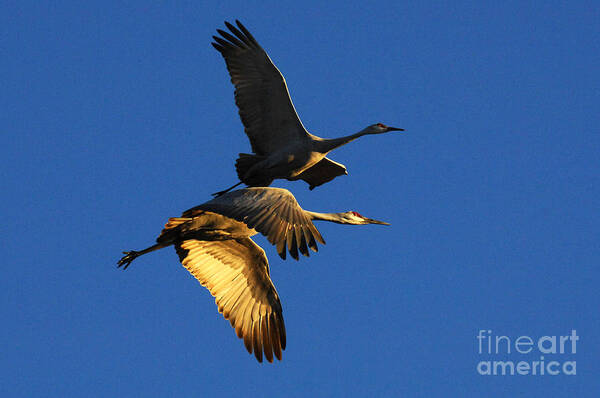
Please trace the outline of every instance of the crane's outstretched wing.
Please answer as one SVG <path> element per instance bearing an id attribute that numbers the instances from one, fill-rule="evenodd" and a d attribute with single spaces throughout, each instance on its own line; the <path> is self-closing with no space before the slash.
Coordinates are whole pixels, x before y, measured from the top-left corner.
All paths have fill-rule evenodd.
<path id="1" fill-rule="evenodd" d="M 273 362 L 273 353 L 279 361 L 286 344 L 286 336 L 280 300 L 269 276 L 268 262 L 264 251 L 249 238 L 235 240 L 213 241 L 185 240 L 174 245 L 184 267 L 214 296 L 218 309 L 231 324 L 239 338 L 243 338 L 248 353 L 254 352 L 257 361 L 262 362 L 263 354 L 269 362 Z"/>
<path id="2" fill-rule="evenodd" d="M 325 244 L 324 240 L 310 218 L 299 205 L 294 196 L 288 191 L 284 189 L 267 187 L 256 187 L 232 191 L 217 197 L 210 201 L 195 207 L 183 213 L 182 217 L 193 217 L 201 211 L 209 211 L 223 215 L 244 223 L 267 237 L 270 243 L 276 245 L 280 257 L 286 259 L 286 244 L 292 258 L 298 259 L 298 250 L 305 256 L 309 256 L 308 246 L 314 251 L 318 251 L 316 241 Z"/>
<path id="3" fill-rule="evenodd" d="M 309 189 L 311 190 L 318 186 L 330 181 L 336 177 L 342 175 L 346 175 L 348 174 L 345 166 L 329 159 L 325 157 L 320 161 L 297 176 L 294 180 L 301 179 L 305 181 L 309 184 Z"/>
<path id="4" fill-rule="evenodd" d="M 216 30 L 222 37 L 212 36 L 216 42 L 211 43 L 224 57 L 232 82 L 235 87 L 235 100 L 239 110 L 239 114 L 251 143 L 252 149 L 257 155 L 267 155 L 299 139 L 307 139 L 308 135 L 300 120 L 292 103 L 284 77 L 272 62 L 267 54 L 250 33 L 240 22 L 236 20 L 237 28 L 228 22 L 224 23 L 234 35 L 220 29 Z"/>

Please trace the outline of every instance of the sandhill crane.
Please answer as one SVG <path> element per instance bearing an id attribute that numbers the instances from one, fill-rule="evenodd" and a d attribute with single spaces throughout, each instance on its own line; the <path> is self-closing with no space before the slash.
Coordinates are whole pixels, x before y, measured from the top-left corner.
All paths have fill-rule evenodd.
<path id="1" fill-rule="evenodd" d="M 274 179 L 303 180 L 307 182 L 311 190 L 341 175 L 347 174 L 346 167 L 325 157 L 329 152 L 364 135 L 375 134 L 404 130 L 379 123 L 371 125 L 354 134 L 334 139 L 326 139 L 310 134 L 304 127 L 292 103 L 284 77 L 272 62 L 268 55 L 246 28 L 236 19 L 237 28 L 228 22 L 224 23 L 234 35 L 217 28 L 217 31 L 223 37 L 213 36 L 215 42 L 211 43 L 222 55 L 235 88 L 235 101 L 239 109 L 239 114 L 251 143 L 253 154 L 241 153 L 236 161 L 236 170 L 240 182 L 226 190 L 213 194 L 220 195 L 243 183 L 249 186 L 269 186 Z"/>
<path id="2" fill-rule="evenodd" d="M 285 259 L 286 245 L 292 256 L 298 257 L 297 249 L 308 256 L 307 246 L 317 252 L 316 240 L 324 244 L 324 240 L 313 224 L 312 220 L 322 220 L 345 224 L 388 224 L 384 222 L 367 218 L 356 212 L 332 213 L 318 213 L 303 210 L 290 192 L 284 189 L 263 187 L 242 189 L 225 194 L 184 212 L 181 217 L 169 219 L 154 245 L 140 251 L 127 251 L 117 264 L 125 269 L 139 256 L 173 244 L 182 264 L 215 298 L 218 309 L 234 328 L 239 338 L 243 338 L 245 346 L 261 363 L 264 355 L 269 362 L 273 362 L 273 355 L 280 360 L 282 351 L 286 346 L 286 334 L 279 297 L 270 278 L 268 261 L 265 252 L 250 237 L 260 232 L 277 248 L 280 255 Z"/>

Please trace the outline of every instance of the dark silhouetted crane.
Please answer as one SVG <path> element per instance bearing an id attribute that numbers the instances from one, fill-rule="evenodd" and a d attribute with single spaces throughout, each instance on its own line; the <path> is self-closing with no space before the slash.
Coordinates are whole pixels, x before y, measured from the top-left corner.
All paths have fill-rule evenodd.
<path id="1" fill-rule="evenodd" d="M 347 174 L 346 167 L 325 157 L 329 152 L 362 136 L 404 130 L 379 123 L 371 125 L 354 134 L 339 138 L 327 139 L 310 134 L 303 126 L 292 103 L 284 77 L 273 63 L 267 54 L 250 33 L 240 22 L 236 21 L 237 27 L 225 22 L 231 33 L 218 29 L 217 31 L 222 37 L 213 36 L 215 41 L 211 44 L 223 55 L 232 81 L 235 87 L 235 101 L 239 109 L 239 113 L 252 147 L 253 154 L 240 154 L 236 162 L 236 170 L 240 182 L 226 190 L 213 194 L 220 195 L 243 183 L 249 186 L 269 186 L 274 179 L 303 180 L 307 182 L 311 190 L 341 175 Z"/>

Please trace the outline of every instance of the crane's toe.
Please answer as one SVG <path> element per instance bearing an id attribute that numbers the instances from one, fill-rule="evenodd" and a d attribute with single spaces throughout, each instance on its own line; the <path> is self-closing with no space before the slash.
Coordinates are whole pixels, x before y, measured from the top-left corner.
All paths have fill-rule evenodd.
<path id="1" fill-rule="evenodd" d="M 118 267 L 124 266 L 123 267 L 123 269 L 127 269 L 127 268 L 133 260 L 139 256 L 139 253 L 135 251 L 125 251 L 124 254 L 127 254 L 121 258 L 118 262 Z"/>

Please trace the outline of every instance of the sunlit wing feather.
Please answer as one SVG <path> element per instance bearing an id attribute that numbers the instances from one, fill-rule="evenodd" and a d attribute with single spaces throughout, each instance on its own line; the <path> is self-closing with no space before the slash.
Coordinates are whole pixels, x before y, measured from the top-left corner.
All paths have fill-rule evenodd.
<path id="1" fill-rule="evenodd" d="M 338 176 L 348 174 L 345 166 L 329 159 L 325 157 L 320 161 L 297 176 L 295 179 L 301 179 L 305 181 L 310 185 L 309 188 L 311 190 L 318 186 L 330 181 Z"/>
<path id="2" fill-rule="evenodd" d="M 302 124 L 292 103 L 284 77 L 273 63 L 267 54 L 250 33 L 240 22 L 236 20 L 237 28 L 228 22 L 224 23 L 234 35 L 222 30 L 217 30 L 222 37 L 213 36 L 215 41 L 211 44 L 223 55 L 232 81 L 235 87 L 235 100 L 238 107 L 240 116 L 251 143 L 252 149 L 256 154 L 263 155 L 269 154 L 299 139 L 308 139 L 308 134 Z"/>
<path id="3" fill-rule="evenodd" d="M 214 297 L 219 310 L 230 322 L 238 337 L 242 338 L 248 351 L 255 354 L 258 361 L 262 362 L 263 354 L 269 362 L 273 362 L 273 355 L 281 361 L 281 351 L 286 347 L 286 337 L 281 305 L 278 295 L 269 276 L 268 262 L 264 251 L 249 238 L 235 240 L 213 241 L 187 240 L 177 243 L 175 247 L 182 264 Z"/>
<path id="4" fill-rule="evenodd" d="M 309 255 L 308 247 L 316 252 L 318 248 L 316 242 L 325 243 L 320 233 L 314 225 L 310 216 L 303 211 L 292 194 L 287 190 L 278 188 L 256 187 L 229 192 L 201 205 L 195 207 L 183 213 L 183 217 L 193 217 L 201 211 L 209 211 L 221 214 L 244 223 L 249 227 L 266 236 L 270 243 L 276 245 L 279 254 L 284 260 L 286 256 L 286 246 L 293 258 L 298 259 L 298 249 L 305 256 Z"/>

